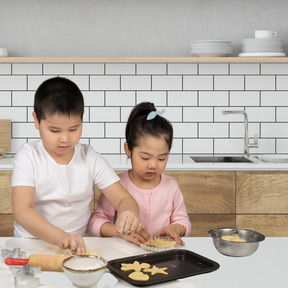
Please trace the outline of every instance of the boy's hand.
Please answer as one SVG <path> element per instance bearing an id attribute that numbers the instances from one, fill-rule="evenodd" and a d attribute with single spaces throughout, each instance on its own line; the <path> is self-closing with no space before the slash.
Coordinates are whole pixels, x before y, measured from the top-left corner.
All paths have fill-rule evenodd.
<path id="1" fill-rule="evenodd" d="M 165 227 L 156 234 L 155 236 L 168 236 L 172 238 L 176 243 L 183 246 L 184 245 L 185 245 L 184 241 L 181 238 L 182 235 L 185 235 L 185 229 L 182 225 L 178 224 L 171 224 Z"/>
<path id="2" fill-rule="evenodd" d="M 125 233 L 126 234 L 130 234 L 133 232 L 140 232 L 142 226 L 141 221 L 133 212 L 129 211 L 125 211 L 120 214 L 118 219 L 116 223 L 116 228 L 117 232 L 121 234 Z"/>
<path id="3" fill-rule="evenodd" d="M 60 248 L 64 250 L 67 249 L 71 250 L 72 253 L 77 255 L 86 254 L 86 247 L 85 243 L 83 239 L 80 235 L 76 234 L 68 234 L 68 233 L 63 236 L 62 236 L 57 240 L 57 244 Z"/>
<path id="4" fill-rule="evenodd" d="M 129 235 L 124 233 L 120 234 L 121 237 L 126 240 L 135 244 L 139 246 L 141 244 L 139 243 L 144 243 L 150 240 L 151 237 L 149 233 L 146 229 L 142 228 L 141 231 L 137 232 L 134 232 L 130 234 Z"/>

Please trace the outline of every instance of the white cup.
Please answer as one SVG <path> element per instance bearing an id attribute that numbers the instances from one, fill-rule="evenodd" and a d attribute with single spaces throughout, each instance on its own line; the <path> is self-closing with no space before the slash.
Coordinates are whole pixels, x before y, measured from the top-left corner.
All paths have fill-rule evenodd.
<path id="1" fill-rule="evenodd" d="M 267 30 L 259 30 L 255 31 L 255 38 L 272 38 L 277 36 L 277 33 L 275 31 Z"/>

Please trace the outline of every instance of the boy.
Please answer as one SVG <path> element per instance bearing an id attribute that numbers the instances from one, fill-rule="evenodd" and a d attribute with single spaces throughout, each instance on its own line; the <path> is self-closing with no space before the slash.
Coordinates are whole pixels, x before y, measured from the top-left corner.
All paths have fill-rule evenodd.
<path id="1" fill-rule="evenodd" d="M 142 228 L 139 216 L 139 211 L 137 203 L 121 185 L 118 176 L 100 154 L 94 151 L 91 146 L 78 143 L 81 137 L 84 108 L 83 96 L 76 84 L 65 78 L 57 77 L 46 80 L 40 85 L 35 94 L 33 115 L 36 127 L 39 131 L 41 140 L 33 143 L 24 144 L 15 157 L 12 180 L 12 203 L 14 218 L 14 237 L 36 237 L 64 249 L 70 249 L 73 253 L 82 254 L 86 252 L 85 244 L 81 235 L 85 234 L 90 216 L 90 202 L 93 196 L 93 188 L 95 184 L 101 190 L 121 216 L 117 224 L 118 232 L 138 231 Z"/>

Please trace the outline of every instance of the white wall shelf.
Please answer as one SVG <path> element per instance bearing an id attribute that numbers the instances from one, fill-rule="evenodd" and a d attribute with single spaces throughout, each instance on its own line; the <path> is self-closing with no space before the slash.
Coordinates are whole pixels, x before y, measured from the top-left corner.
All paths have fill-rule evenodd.
<path id="1" fill-rule="evenodd" d="M 213 62 L 245 62 L 243 63 L 252 62 L 288 62 L 288 57 L 0 57 L 0 62 Z"/>

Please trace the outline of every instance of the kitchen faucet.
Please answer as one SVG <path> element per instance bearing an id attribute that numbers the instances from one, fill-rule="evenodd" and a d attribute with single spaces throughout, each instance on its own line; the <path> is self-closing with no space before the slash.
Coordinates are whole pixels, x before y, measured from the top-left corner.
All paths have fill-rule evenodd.
<path id="1" fill-rule="evenodd" d="M 221 112 L 225 115 L 228 114 L 243 114 L 244 116 L 244 157 L 249 157 L 249 148 L 258 148 L 258 137 L 256 133 L 254 136 L 254 140 L 251 144 L 249 141 L 248 130 L 248 116 L 245 110 L 225 110 Z"/>

